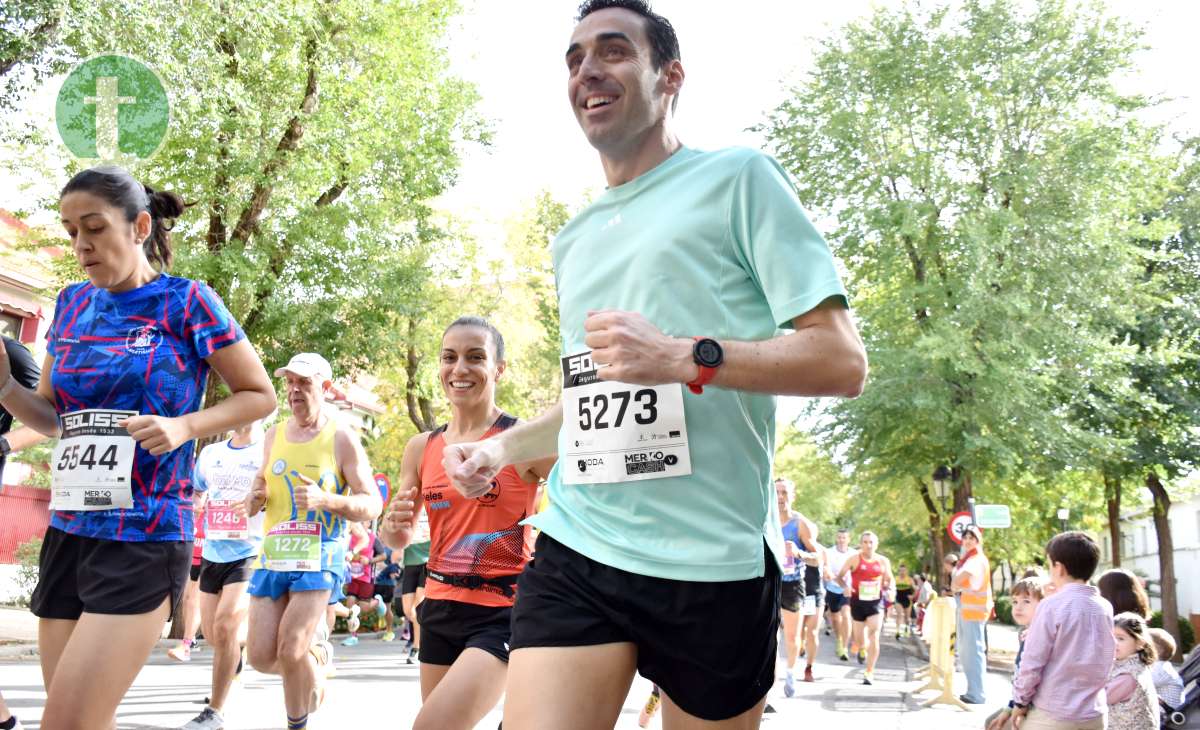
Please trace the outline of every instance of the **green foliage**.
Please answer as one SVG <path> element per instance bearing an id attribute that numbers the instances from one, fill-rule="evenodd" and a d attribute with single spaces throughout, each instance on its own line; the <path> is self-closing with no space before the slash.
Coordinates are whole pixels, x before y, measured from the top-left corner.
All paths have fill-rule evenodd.
<path id="1" fill-rule="evenodd" d="M 45 489 L 49 489 L 51 485 L 51 476 L 47 466 L 51 458 L 54 446 L 54 440 L 46 440 L 17 452 L 9 456 L 10 461 L 28 465 L 31 469 L 31 475 L 22 485 Z"/>
<path id="2" fill-rule="evenodd" d="M 339 376 L 365 367 L 381 348 L 398 340 L 397 324 L 405 313 L 418 310 L 429 263 L 446 233 L 431 223 L 428 203 L 454 181 L 462 145 L 486 140 L 487 132 L 472 110 L 477 98 L 472 86 L 451 75 L 444 36 L 457 4 L 451 0 L 292 0 L 260 6 L 211 0 L 189 3 L 186 12 L 163 0 L 108 0 L 71 15 L 71 32 L 64 31 L 59 52 L 68 61 L 102 50 L 128 53 L 146 62 L 165 80 L 172 103 L 172 124 L 167 139 L 155 157 L 130 168 L 153 187 L 175 190 L 195 206 L 176 224 L 177 273 L 206 280 L 220 293 L 271 370 L 297 351 L 316 350 L 329 358 Z M 87 28 L 105 28 L 103 33 L 75 32 Z M 21 159 L 9 163 L 20 177 Z"/>
<path id="3" fill-rule="evenodd" d="M 1187 619 L 1181 617 L 1178 620 L 1178 632 L 1181 642 L 1177 647 L 1177 653 L 1180 655 L 1186 655 L 1195 645 L 1195 632 L 1193 627 Z M 1148 625 L 1153 628 L 1163 628 L 1163 611 L 1155 611 L 1152 615 Z"/>
<path id="4" fill-rule="evenodd" d="M 1098 501 L 1089 470 L 1097 455 L 1116 448 L 1115 438 L 1069 418 L 1071 406 L 1097 382 L 1121 384 L 1137 348 L 1113 337 L 1116 326 L 1130 323 L 1152 293 L 1137 283 L 1142 252 L 1132 243 L 1143 227 L 1140 214 L 1164 201 L 1164 163 L 1151 155 L 1160 134 L 1134 119 L 1145 100 L 1116 93 L 1110 80 L 1130 65 L 1138 35 L 1097 8 L 1044 0 L 1029 6 L 1009 0 L 969 0 L 953 10 L 912 5 L 876 12 L 825 41 L 810 73 L 762 127 L 780 159 L 794 175 L 801 200 L 837 223 L 830 242 L 844 263 L 871 363 L 871 381 L 861 398 L 832 405 L 820 437 L 853 470 L 862 506 L 875 516 L 927 531 L 928 516 L 919 491 L 936 464 L 953 466 L 958 508 L 972 492 L 982 502 L 1011 504 L 1015 528 L 996 532 L 996 547 L 1020 560 L 1053 529 L 1053 510 L 1064 496 L 1087 506 L 1074 514 L 1096 514 Z"/>
<path id="5" fill-rule="evenodd" d="M 28 606 L 37 583 L 39 578 L 39 560 L 42 544 L 42 538 L 36 537 L 23 543 L 16 548 L 15 555 L 18 565 L 17 582 L 23 594 L 18 600 L 19 605 Z"/>
<path id="6" fill-rule="evenodd" d="M 995 614 L 998 621 L 1007 625 L 1015 625 L 1012 615 L 1012 600 L 1010 596 L 1006 595 L 997 595 L 995 598 Z"/>

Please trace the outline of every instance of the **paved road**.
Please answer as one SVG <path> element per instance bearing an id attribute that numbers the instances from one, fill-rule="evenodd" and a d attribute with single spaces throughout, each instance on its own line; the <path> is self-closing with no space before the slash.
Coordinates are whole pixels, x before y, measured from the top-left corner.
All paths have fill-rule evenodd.
<path id="1" fill-rule="evenodd" d="M 998 674 L 988 675 L 991 703 L 970 713 L 947 707 L 920 709 L 920 701 L 929 695 L 912 695 L 919 684 L 909 679 L 922 662 L 893 639 L 886 643 L 872 688 L 861 685 L 861 670 L 855 662 L 841 663 L 832 656 L 832 642 L 826 641 L 819 653 L 816 683 L 799 683 L 796 697 L 784 699 L 780 682 L 769 699 L 778 712 L 765 718 L 763 728 L 838 728 L 842 730 L 941 730 L 982 727 L 983 718 L 1007 699 L 1008 677 Z M 311 728 L 409 728 L 419 706 L 418 668 L 402 663 L 399 643 L 385 644 L 366 636 L 357 648 L 339 648 L 326 706 L 311 718 Z M 179 664 L 167 659 L 160 648 L 140 674 L 118 713 L 119 728 L 178 728 L 200 711 L 208 689 L 210 652 L 201 650 L 190 664 Z M 282 692 L 277 679 L 249 670 L 234 690 L 227 713 L 230 730 L 278 728 L 283 726 Z M 44 697 L 36 660 L 9 659 L 0 662 L 0 689 L 27 728 L 37 728 Z M 640 678 L 635 682 L 616 728 L 636 728 L 637 715 L 649 691 L 649 684 Z M 484 730 L 495 728 L 500 719 L 499 708 L 477 726 Z M 661 720 L 656 718 L 651 728 L 661 727 Z"/>

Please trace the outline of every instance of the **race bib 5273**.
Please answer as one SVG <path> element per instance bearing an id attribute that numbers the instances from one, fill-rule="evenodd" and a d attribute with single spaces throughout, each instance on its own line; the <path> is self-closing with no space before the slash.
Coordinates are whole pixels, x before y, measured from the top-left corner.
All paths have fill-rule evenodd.
<path id="1" fill-rule="evenodd" d="M 589 350 L 562 358 L 564 381 L 563 399 L 565 448 L 560 460 L 563 483 L 572 484 L 625 482 L 690 475 L 691 466 L 681 384 L 641 386 L 599 379 Z"/>

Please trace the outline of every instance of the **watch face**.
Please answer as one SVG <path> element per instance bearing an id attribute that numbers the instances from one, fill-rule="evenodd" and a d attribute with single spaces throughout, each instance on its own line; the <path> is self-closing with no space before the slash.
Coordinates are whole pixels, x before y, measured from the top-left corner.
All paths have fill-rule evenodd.
<path id="1" fill-rule="evenodd" d="M 720 346 L 716 341 L 709 339 L 697 341 L 694 351 L 697 363 L 706 367 L 717 367 L 722 363 L 723 357 L 723 353 Z"/>

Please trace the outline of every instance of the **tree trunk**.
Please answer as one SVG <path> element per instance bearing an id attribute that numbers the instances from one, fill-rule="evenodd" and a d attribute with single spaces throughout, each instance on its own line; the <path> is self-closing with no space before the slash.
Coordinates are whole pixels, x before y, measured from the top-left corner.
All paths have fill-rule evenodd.
<path id="1" fill-rule="evenodd" d="M 1122 492 L 1122 482 L 1120 476 L 1111 476 L 1105 472 L 1103 476 L 1107 507 L 1108 523 L 1111 547 L 1111 561 L 1113 567 L 1119 567 L 1121 563 L 1120 511 Z"/>
<path id="2" fill-rule="evenodd" d="M 416 345 L 416 321 L 411 316 L 408 320 L 405 367 L 405 393 L 407 412 L 411 421 L 420 432 L 432 431 L 436 425 L 432 404 L 428 398 L 420 395 L 418 385 L 419 368 L 421 363 L 421 356 L 417 354 Z"/>
<path id="3" fill-rule="evenodd" d="M 966 469 L 961 467 L 953 467 L 952 474 L 955 486 L 954 495 L 954 506 L 955 512 L 965 512 L 970 511 L 969 500 L 973 495 L 973 490 L 970 472 Z"/>
<path id="4" fill-rule="evenodd" d="M 941 523 L 941 515 L 929 491 L 928 486 L 924 481 L 918 479 L 917 482 L 920 494 L 925 505 L 929 521 L 930 541 L 933 552 L 933 567 L 930 572 L 937 571 L 938 579 L 934 584 L 939 587 L 948 581 L 948 576 L 943 576 L 942 563 L 945 552 L 943 540 L 944 536 Z"/>
<path id="5" fill-rule="evenodd" d="M 1172 536 L 1169 520 L 1170 499 L 1166 489 L 1155 472 L 1151 470 L 1146 475 L 1145 483 L 1154 498 L 1153 517 L 1158 540 L 1158 552 L 1160 571 L 1160 589 L 1163 618 L 1163 626 L 1173 637 L 1178 647 L 1183 645 L 1180 637 Z"/>

